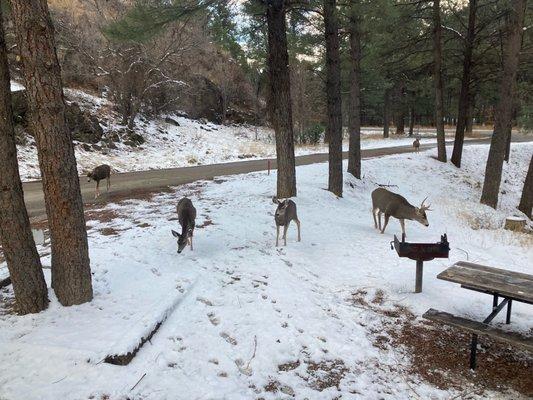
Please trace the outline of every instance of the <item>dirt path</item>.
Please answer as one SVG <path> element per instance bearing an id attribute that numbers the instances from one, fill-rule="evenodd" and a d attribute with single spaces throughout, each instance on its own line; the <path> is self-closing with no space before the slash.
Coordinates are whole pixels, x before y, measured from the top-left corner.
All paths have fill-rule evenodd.
<path id="1" fill-rule="evenodd" d="M 218 176 L 243 174 L 253 172 L 267 170 L 269 161 L 272 169 L 276 169 L 276 159 L 262 159 L 196 166 L 112 174 L 112 183 L 110 195 L 105 193 L 105 182 L 102 182 L 103 194 L 98 200 L 94 201 L 94 182 L 87 182 L 86 176 L 80 177 L 81 188 L 84 204 L 88 205 L 96 203 L 101 204 L 118 198 L 127 197 L 130 193 L 149 192 L 170 186 L 177 186 L 199 180 L 210 180 Z M 31 217 L 38 217 L 45 214 L 45 208 L 41 181 L 24 183 L 24 191 L 27 208 Z M 413 148 L 409 146 L 397 146 L 393 147 L 361 150 L 363 159 L 389 155 L 413 152 Z M 324 162 L 328 161 L 328 153 L 320 153 L 295 157 L 298 166 Z M 466 145 L 479 144 L 486 144 L 490 142 L 489 138 L 467 140 Z M 533 137 L 529 137 L 522 135 L 513 135 L 513 142 L 533 141 Z M 423 144 L 420 150 L 424 150 L 436 147 L 436 143 L 432 144 Z M 348 152 L 343 152 L 343 158 L 347 158 Z"/>

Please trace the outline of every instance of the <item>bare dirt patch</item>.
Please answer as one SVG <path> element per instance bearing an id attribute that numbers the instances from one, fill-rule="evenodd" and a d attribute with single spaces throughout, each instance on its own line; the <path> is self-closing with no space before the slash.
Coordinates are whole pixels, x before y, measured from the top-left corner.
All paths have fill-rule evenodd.
<path id="1" fill-rule="evenodd" d="M 211 225 L 214 225 L 213 221 L 208 217 L 202 222 L 203 223 L 195 227 L 201 229 Z"/>
<path id="2" fill-rule="evenodd" d="M 120 235 L 120 232 L 122 232 L 126 230 L 127 229 L 119 229 L 112 227 L 103 227 L 105 228 L 98 229 L 98 231 L 101 235 L 108 236 L 116 236 Z"/>
<path id="3" fill-rule="evenodd" d="M 482 393 L 484 388 L 500 391 L 514 390 L 528 397 L 533 397 L 533 357 L 512 347 L 485 337 L 480 337 L 479 341 L 482 351 L 478 351 L 478 366 L 475 372 L 469 371 L 469 348 L 471 335 L 460 330 L 449 327 L 443 327 L 429 321 L 424 321 L 417 323 L 405 323 L 393 341 L 394 345 L 403 345 L 412 356 L 412 364 L 409 371 L 416 374 L 432 384 L 442 389 L 454 388 L 461 391 L 465 386 L 465 382 L 474 384 L 476 392 Z"/>
<path id="4" fill-rule="evenodd" d="M 90 220 L 98 221 L 102 223 L 107 223 L 112 221 L 122 216 L 115 210 L 107 209 L 96 209 L 94 210 L 89 210 L 85 212 L 86 221 L 92 221 Z"/>
<path id="5" fill-rule="evenodd" d="M 365 309 L 381 316 L 382 326 L 370 328 L 368 333 L 373 345 L 383 351 L 394 352 L 400 351 L 410 362 L 403 366 L 399 373 L 404 373 L 409 381 L 413 375 L 445 391 L 452 389 L 462 392 L 461 396 L 467 397 L 471 394 L 483 395 L 486 390 L 492 390 L 506 394 L 513 390 L 528 398 L 533 396 L 533 357 L 529 354 L 486 337 L 479 337 L 478 367 L 473 373 L 469 368 L 469 348 L 471 335 L 463 331 L 431 322 L 419 319 L 405 306 L 395 304 L 383 306 L 386 301 L 384 294 L 376 291 L 372 300 L 367 300 L 367 290 L 359 289 L 346 300 L 355 307 Z"/>
<path id="6" fill-rule="evenodd" d="M 307 362 L 307 372 L 309 376 L 307 379 L 309 386 L 316 390 L 321 391 L 331 387 L 334 387 L 340 390 L 340 384 L 349 370 L 342 359 L 335 359 L 333 360 L 327 360 L 316 363 L 311 361 Z"/>

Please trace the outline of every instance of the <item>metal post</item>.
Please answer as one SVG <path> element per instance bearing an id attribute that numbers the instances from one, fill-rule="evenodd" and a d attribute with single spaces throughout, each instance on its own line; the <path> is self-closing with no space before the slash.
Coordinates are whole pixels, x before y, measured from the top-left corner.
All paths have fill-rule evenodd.
<path id="1" fill-rule="evenodd" d="M 506 324 L 510 324 L 511 320 L 511 313 L 512 301 L 510 298 L 507 305 L 506 323 Z"/>
<path id="2" fill-rule="evenodd" d="M 416 264 L 416 274 L 415 289 L 415 293 L 421 293 L 422 291 L 423 271 L 423 261 L 417 259 Z"/>
<path id="3" fill-rule="evenodd" d="M 478 335 L 477 334 L 473 334 L 472 337 L 471 345 L 470 364 L 470 369 L 474 370 L 476 367 L 477 344 Z"/>
<path id="4" fill-rule="evenodd" d="M 493 309 L 495 309 L 498 305 L 498 296 L 499 295 L 495 294 L 493 296 Z"/>
<path id="5" fill-rule="evenodd" d="M 268 175 L 270 175 L 271 165 L 271 161 L 269 160 L 267 161 L 268 167 Z"/>

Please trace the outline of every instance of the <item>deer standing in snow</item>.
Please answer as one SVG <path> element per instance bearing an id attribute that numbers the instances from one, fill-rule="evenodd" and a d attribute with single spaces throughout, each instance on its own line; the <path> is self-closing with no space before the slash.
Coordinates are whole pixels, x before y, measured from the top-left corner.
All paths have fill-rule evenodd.
<path id="1" fill-rule="evenodd" d="M 92 180 L 96 181 L 95 199 L 100 196 L 99 185 L 100 180 L 106 179 L 107 183 L 107 190 L 108 192 L 111 185 L 110 180 L 111 169 L 109 165 L 105 164 L 98 166 L 91 171 L 87 175 L 89 183 Z"/>
<path id="2" fill-rule="evenodd" d="M 413 147 L 418 154 L 420 147 L 420 143 L 419 138 L 416 138 L 413 143 Z"/>
<path id="3" fill-rule="evenodd" d="M 171 229 L 173 236 L 177 238 L 177 242 L 178 248 L 177 252 L 181 253 L 188 243 L 193 251 L 193 234 L 195 226 L 196 210 L 191 200 L 185 197 L 179 201 L 177 206 L 178 220 L 182 228 L 182 232 L 181 234 Z"/>
<path id="4" fill-rule="evenodd" d="M 279 236 L 280 226 L 284 227 L 283 237 L 285 247 L 287 245 L 286 236 L 288 228 L 290 222 L 294 220 L 297 226 L 298 232 L 298 241 L 301 242 L 300 229 L 300 222 L 297 216 L 297 212 L 296 205 L 293 201 L 289 199 L 279 200 L 275 197 L 273 197 L 273 203 L 277 204 L 277 208 L 275 213 L 276 233 L 276 248 L 279 244 Z"/>
<path id="5" fill-rule="evenodd" d="M 381 187 L 374 190 L 371 195 L 372 199 L 373 216 L 376 230 L 377 228 L 383 234 L 391 216 L 399 220 L 402 230 L 403 237 L 405 237 L 405 220 L 413 220 L 418 222 L 427 227 L 429 226 L 427 218 L 426 211 L 430 211 L 430 206 L 423 205 L 427 197 L 422 202 L 419 208 L 412 205 L 401 195 L 391 192 L 384 188 Z M 381 216 L 382 212 L 385 215 L 383 229 L 381 225 Z"/>

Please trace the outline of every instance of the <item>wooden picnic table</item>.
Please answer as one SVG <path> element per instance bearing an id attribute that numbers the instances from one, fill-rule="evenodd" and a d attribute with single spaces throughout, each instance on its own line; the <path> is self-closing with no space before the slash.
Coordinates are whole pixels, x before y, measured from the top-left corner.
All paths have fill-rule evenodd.
<path id="1" fill-rule="evenodd" d="M 461 284 L 463 288 L 489 294 L 493 296 L 492 312 L 483 320 L 482 324 L 488 324 L 507 306 L 506 324 L 510 324 L 511 320 L 511 308 L 513 300 L 533 305 L 533 275 L 532 275 L 461 261 L 456 263 L 438 275 L 436 278 Z M 473 370 L 476 365 L 476 353 L 478 336 L 475 332 L 472 336 L 470 365 Z M 498 304 L 500 296 L 503 300 Z M 528 339 L 528 343 L 532 340 Z"/>
<path id="2" fill-rule="evenodd" d="M 461 284 L 465 288 L 491 294 L 526 303 L 533 304 L 533 276 L 526 274 L 462 261 L 456 263 L 449 268 L 439 274 L 436 278 Z"/>

